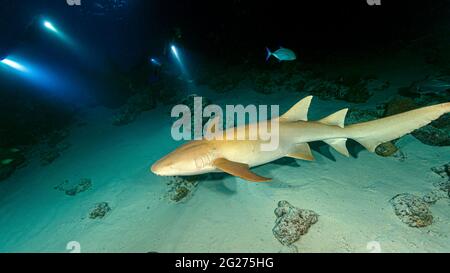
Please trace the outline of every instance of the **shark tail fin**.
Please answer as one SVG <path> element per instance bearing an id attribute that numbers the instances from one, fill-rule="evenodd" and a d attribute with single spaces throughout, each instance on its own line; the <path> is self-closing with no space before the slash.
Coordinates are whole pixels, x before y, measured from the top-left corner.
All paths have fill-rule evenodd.
<path id="1" fill-rule="evenodd" d="M 348 138 L 351 138 L 363 145 L 369 151 L 374 152 L 377 146 L 381 144 L 398 138 L 424 126 L 439 118 L 441 116 L 450 112 L 450 102 L 441 104 L 425 107 L 372 121 L 347 126 L 344 130 L 346 130 Z"/>

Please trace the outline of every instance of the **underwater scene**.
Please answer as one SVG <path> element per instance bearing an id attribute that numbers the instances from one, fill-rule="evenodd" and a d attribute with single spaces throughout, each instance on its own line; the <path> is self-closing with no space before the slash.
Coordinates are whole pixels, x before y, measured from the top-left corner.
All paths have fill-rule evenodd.
<path id="1" fill-rule="evenodd" d="M 0 253 L 13 253 L 381 253 L 450 252 L 450 1 L 398 1 L 376 0 L 326 1 L 280 1 L 98 0 L 0 0 Z"/>

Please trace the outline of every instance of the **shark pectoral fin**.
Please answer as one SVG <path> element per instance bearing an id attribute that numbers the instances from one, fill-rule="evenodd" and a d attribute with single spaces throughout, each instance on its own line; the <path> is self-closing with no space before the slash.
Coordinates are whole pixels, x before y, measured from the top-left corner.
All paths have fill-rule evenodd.
<path id="1" fill-rule="evenodd" d="M 293 106 L 293 107 L 280 117 L 280 120 L 285 121 L 300 121 L 298 120 L 306 121 L 308 120 L 307 116 L 308 112 L 313 96 L 308 96 L 303 99 Z"/>
<path id="2" fill-rule="evenodd" d="M 345 156 L 349 157 L 350 155 L 347 149 L 346 144 L 347 139 L 345 138 L 339 138 L 335 139 L 331 139 L 325 140 L 323 141 L 332 147 L 337 151 Z"/>
<path id="3" fill-rule="evenodd" d="M 303 144 L 299 144 L 295 145 L 295 148 L 288 154 L 286 156 L 294 158 L 303 160 L 312 161 L 314 160 L 314 156 L 313 156 L 310 148 L 308 143 L 301 143 Z"/>
<path id="4" fill-rule="evenodd" d="M 246 164 L 230 161 L 224 158 L 219 158 L 215 160 L 214 159 L 213 165 L 217 168 L 225 172 L 234 176 L 236 176 L 249 181 L 256 182 L 264 182 L 269 181 L 272 179 L 260 176 L 254 173 L 249 170 L 249 166 Z"/>

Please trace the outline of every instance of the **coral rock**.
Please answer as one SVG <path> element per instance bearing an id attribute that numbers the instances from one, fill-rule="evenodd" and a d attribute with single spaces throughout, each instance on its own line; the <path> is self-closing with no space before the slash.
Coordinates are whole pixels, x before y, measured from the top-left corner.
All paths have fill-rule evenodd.
<path id="1" fill-rule="evenodd" d="M 392 198 L 390 202 L 394 209 L 396 215 L 406 224 L 411 227 L 425 227 L 431 225 L 433 221 L 433 217 L 429 208 L 429 205 L 421 198 L 417 196 L 407 193 L 402 193 L 404 194 L 399 194 Z"/>
<path id="2" fill-rule="evenodd" d="M 287 201 L 280 201 L 275 211 L 277 218 L 273 231 L 274 236 L 284 245 L 290 246 L 290 245 L 299 240 L 301 236 L 307 233 L 310 227 L 318 221 L 318 214 L 313 211 L 309 210 L 300 209 L 293 206 Z"/>
<path id="3" fill-rule="evenodd" d="M 170 188 L 167 194 L 168 199 L 174 202 L 179 202 L 188 200 L 192 195 L 198 185 L 197 176 L 194 176 L 190 177 L 183 178 L 179 177 L 174 177 L 170 178 L 169 182 L 167 183 Z"/>
<path id="4" fill-rule="evenodd" d="M 92 184 L 92 183 L 91 179 L 86 178 L 82 178 L 79 183 L 75 185 L 70 185 L 69 181 L 65 180 L 64 182 L 54 188 L 57 190 L 65 192 L 66 195 L 73 196 L 86 191 L 91 188 Z"/>
<path id="5" fill-rule="evenodd" d="M 94 209 L 90 212 L 89 217 L 91 219 L 101 219 L 105 217 L 107 213 L 111 211 L 111 209 L 108 203 L 106 202 L 100 202 L 102 203 L 98 203 Z"/>

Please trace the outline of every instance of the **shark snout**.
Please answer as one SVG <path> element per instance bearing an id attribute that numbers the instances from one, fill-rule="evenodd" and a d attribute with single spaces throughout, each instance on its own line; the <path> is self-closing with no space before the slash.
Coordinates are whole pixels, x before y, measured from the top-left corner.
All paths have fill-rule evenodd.
<path id="1" fill-rule="evenodd" d="M 174 171 L 172 162 L 166 159 L 161 159 L 153 164 L 151 167 L 151 172 L 152 172 L 157 175 L 162 176 L 172 175 L 173 171 Z"/>
<path id="2" fill-rule="evenodd" d="M 164 168 L 161 163 L 161 162 L 157 161 L 159 162 L 155 162 L 151 167 L 151 172 L 152 172 L 157 175 L 164 175 Z"/>
<path id="3" fill-rule="evenodd" d="M 158 170 L 158 166 L 157 162 L 153 164 L 150 169 L 152 173 L 159 175 L 158 172 L 159 168 Z"/>

